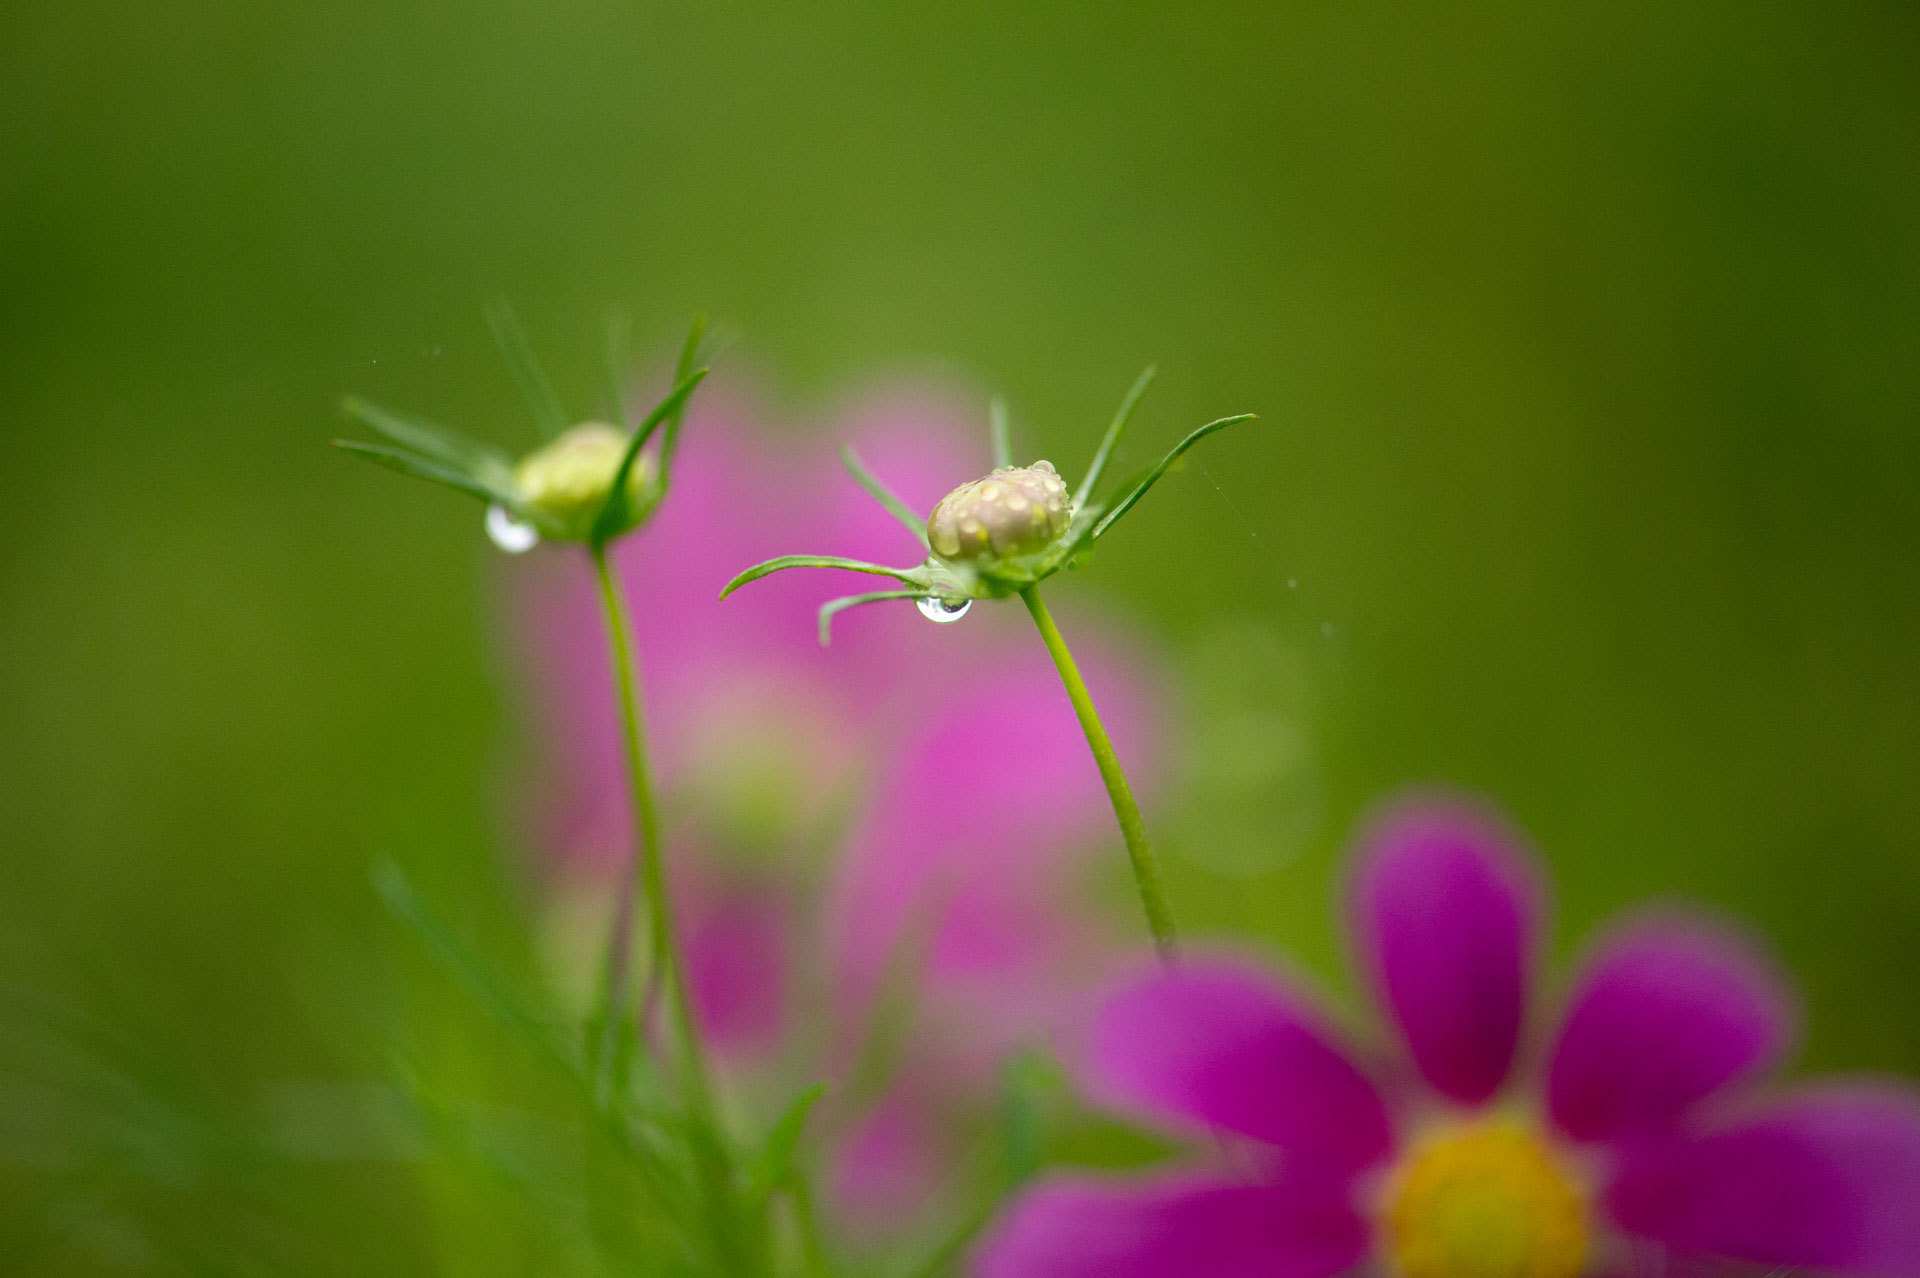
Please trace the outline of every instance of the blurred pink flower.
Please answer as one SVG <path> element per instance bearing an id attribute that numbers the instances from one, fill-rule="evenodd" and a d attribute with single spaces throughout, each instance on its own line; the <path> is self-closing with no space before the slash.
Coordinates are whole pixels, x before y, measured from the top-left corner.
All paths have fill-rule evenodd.
<path id="1" fill-rule="evenodd" d="M 826 1119 L 838 1133 L 830 1182 L 844 1211 L 889 1219 L 925 1200 L 944 1168 L 944 1118 L 986 1100 L 1010 1051 L 1041 1034 L 1114 951 L 1098 919 L 1067 899 L 1089 856 L 1119 842 L 1093 760 L 1042 645 L 1002 610 L 980 610 L 956 625 L 932 625 L 907 601 L 856 609 L 837 618 L 831 648 L 817 643 L 818 579 L 778 576 L 719 604 L 718 590 L 738 569 L 797 545 L 888 561 L 916 551 L 911 537 L 851 481 L 817 440 L 786 440 L 751 429 L 745 408 L 715 396 L 690 413 L 669 497 L 642 534 L 617 544 L 613 559 L 633 605 L 653 763 L 666 799 L 668 852 L 697 1014 L 719 1058 L 736 1076 L 772 1072 L 786 1084 L 851 1079 L 877 1016 L 912 1016 L 893 1081 L 879 1094 L 846 1098 Z M 517 568 L 511 599 L 550 765 L 536 793 L 533 820 L 549 874 L 610 884 L 631 856 L 631 824 L 603 630 L 589 576 L 570 557 Z M 840 435 L 913 506 L 927 510 L 956 482 L 985 470 L 983 431 L 925 394 L 877 397 L 851 413 Z M 1138 664 L 1096 633 L 1075 641 L 1129 766 L 1150 782 L 1154 763 L 1147 689 Z"/>
<path id="2" fill-rule="evenodd" d="M 1014 1202 L 977 1256 L 985 1278 L 1222 1278 L 1258 1275 L 1325 1278 L 1371 1261 L 1415 1278 L 1573 1278 L 1578 1273 L 1668 1275 L 1737 1264 L 1920 1275 L 1920 1095 L 1902 1084 L 1819 1084 L 1768 1097 L 1754 1086 L 1784 1056 L 1793 1018 L 1781 981 L 1748 947 L 1715 926 L 1669 914 L 1637 917 L 1603 935 L 1576 981 L 1536 1078 L 1517 1080 L 1545 894 L 1515 838 L 1491 815 L 1455 802 L 1427 802 L 1395 808 L 1363 838 L 1352 898 L 1354 928 L 1371 982 L 1395 1021 L 1418 1084 L 1401 1072 L 1370 1075 L 1308 998 L 1246 964 L 1197 960 L 1123 984 L 1100 1013 L 1087 1062 L 1089 1092 L 1122 1109 L 1226 1143 L 1220 1165 L 1126 1180 L 1061 1174 Z"/>

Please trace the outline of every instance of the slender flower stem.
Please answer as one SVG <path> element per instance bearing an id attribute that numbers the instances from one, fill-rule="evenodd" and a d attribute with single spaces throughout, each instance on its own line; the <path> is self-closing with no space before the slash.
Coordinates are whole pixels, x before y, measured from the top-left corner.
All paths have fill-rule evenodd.
<path id="1" fill-rule="evenodd" d="M 1147 840 L 1145 826 L 1120 763 L 1070 651 L 1039 594 L 1037 586 L 1026 586 L 1020 593 L 1060 674 L 1103 779 L 1123 836 L 1150 931 L 1163 961 L 1173 959 L 1177 942 L 1175 926 L 1155 856 Z"/>
<path id="2" fill-rule="evenodd" d="M 604 547 L 593 547 L 592 557 L 605 611 L 616 677 L 637 833 L 636 874 L 623 888 L 611 945 L 606 1024 L 613 1035 L 623 1032 L 628 1014 L 627 976 L 636 890 L 646 901 L 651 935 L 653 967 L 666 986 L 689 1106 L 695 1116 L 710 1126 L 712 1119 L 712 1090 L 681 963 L 663 862 L 658 813 L 648 776 L 636 655 L 624 602 L 608 565 Z M 602 1068 L 611 1058 L 603 1051 Z"/>

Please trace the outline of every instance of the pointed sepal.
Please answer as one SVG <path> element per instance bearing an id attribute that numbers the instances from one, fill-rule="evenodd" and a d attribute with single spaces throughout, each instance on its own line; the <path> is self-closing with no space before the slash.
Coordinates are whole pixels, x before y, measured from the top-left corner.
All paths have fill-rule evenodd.
<path id="1" fill-rule="evenodd" d="M 776 557 L 746 569 L 726 584 L 718 597 L 722 600 L 742 586 L 776 572 L 799 567 L 821 567 L 889 577 L 924 589 L 932 585 L 931 575 L 923 568 L 901 569 L 838 556 L 798 554 Z"/>
<path id="2" fill-rule="evenodd" d="M 1206 436 L 1233 425 L 1256 418 L 1255 414 L 1248 413 L 1218 419 L 1199 427 L 1174 446 L 1158 464 L 1119 498 L 1099 521 L 1093 525 L 1087 537 L 1087 541 L 1096 541 L 1142 497 L 1185 453 Z"/>
<path id="3" fill-rule="evenodd" d="M 841 445 L 840 456 L 844 467 L 857 484 L 914 534 L 925 550 L 927 546 L 926 522 L 879 478 L 867 468 L 850 445 Z"/>

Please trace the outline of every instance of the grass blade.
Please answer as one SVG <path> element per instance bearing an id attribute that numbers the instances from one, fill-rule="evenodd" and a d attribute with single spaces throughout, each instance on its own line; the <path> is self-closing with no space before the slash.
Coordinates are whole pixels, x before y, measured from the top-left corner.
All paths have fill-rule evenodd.
<path id="1" fill-rule="evenodd" d="M 1146 493 L 1178 460 L 1182 455 L 1201 439 L 1212 433 L 1238 423 L 1255 419 L 1256 414 L 1241 414 L 1216 420 L 1196 429 L 1181 441 L 1136 485 L 1108 511 L 1092 529 L 1089 540 L 1096 541 Z"/>
<path id="2" fill-rule="evenodd" d="M 1128 423 L 1138 403 L 1157 374 L 1156 366 L 1148 365 L 1136 379 L 1124 398 L 1100 444 L 1086 474 L 1074 495 L 1073 503 L 1076 508 L 1082 507 L 1093 494 L 1120 436 Z"/>
<path id="3" fill-rule="evenodd" d="M 497 981 L 480 961 L 418 895 L 400 868 L 389 860 L 377 863 L 371 870 L 372 883 L 391 914 L 418 937 L 430 953 L 469 996 L 504 1023 L 541 1056 L 563 1067 L 568 1074 L 578 1076 L 578 1066 L 562 1051 L 548 1024 L 521 1006 Z"/>
<path id="4" fill-rule="evenodd" d="M 544 437 L 550 439 L 559 436 L 569 426 L 565 410 L 533 351 L 530 343 L 511 306 L 505 298 L 498 298 L 488 305 L 486 313 L 489 325 L 508 363 L 511 374 Z"/>
<path id="5" fill-rule="evenodd" d="M 852 478 L 916 536 L 924 550 L 928 548 L 925 520 L 915 512 L 881 480 L 866 467 L 850 445 L 841 445 L 840 456 L 844 466 Z"/>
<path id="6" fill-rule="evenodd" d="M 811 1111 L 828 1092 L 828 1084 L 821 1082 L 804 1089 L 794 1100 L 770 1128 L 761 1150 L 747 1174 L 747 1195 L 750 1200 L 761 1199 L 788 1181 L 793 1158 Z"/>

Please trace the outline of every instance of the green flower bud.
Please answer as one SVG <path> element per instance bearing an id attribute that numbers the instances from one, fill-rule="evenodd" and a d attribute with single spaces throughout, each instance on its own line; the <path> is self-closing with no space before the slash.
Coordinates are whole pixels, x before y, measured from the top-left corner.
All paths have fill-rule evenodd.
<path id="1" fill-rule="evenodd" d="M 523 458 L 514 469 L 515 484 L 525 504 L 576 535 L 583 535 L 606 501 L 630 440 L 627 434 L 608 423 L 588 422 L 571 428 L 550 443 Z M 638 458 L 629 475 L 629 496 L 637 502 L 647 487 L 651 466 L 648 458 Z"/>
<path id="2" fill-rule="evenodd" d="M 949 493 L 933 510 L 927 521 L 928 542 L 937 556 L 952 561 L 974 561 L 986 558 L 1015 558 L 1045 549 L 1065 534 L 1072 519 L 1067 487 L 1050 462 L 1041 460 L 1028 467 L 1002 467 Z"/>

